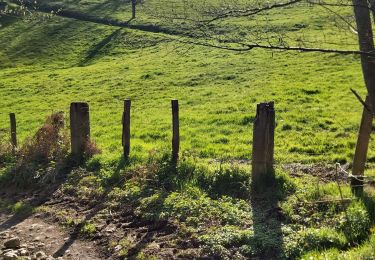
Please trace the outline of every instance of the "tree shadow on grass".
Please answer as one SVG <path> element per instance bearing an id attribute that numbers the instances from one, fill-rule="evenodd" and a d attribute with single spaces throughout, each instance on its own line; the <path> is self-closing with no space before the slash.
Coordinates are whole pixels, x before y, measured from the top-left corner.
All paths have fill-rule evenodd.
<path id="1" fill-rule="evenodd" d="M 97 44 L 91 47 L 87 52 L 86 57 L 77 65 L 80 66 L 84 66 L 96 57 L 100 52 L 102 50 L 115 38 L 118 36 L 121 31 L 121 28 L 114 31 L 109 35 L 107 36 Z"/>

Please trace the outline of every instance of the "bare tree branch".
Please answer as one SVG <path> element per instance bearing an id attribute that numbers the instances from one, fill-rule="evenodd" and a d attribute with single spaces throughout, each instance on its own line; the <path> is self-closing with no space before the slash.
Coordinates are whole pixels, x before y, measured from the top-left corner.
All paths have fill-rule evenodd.
<path id="1" fill-rule="evenodd" d="M 283 3 L 278 3 L 261 7 L 256 8 L 244 9 L 238 9 L 228 10 L 222 13 L 218 14 L 213 18 L 208 20 L 207 20 L 201 22 L 212 22 L 221 19 L 237 17 L 245 17 L 252 16 L 258 14 L 262 12 L 269 11 L 273 9 L 290 6 L 304 1 L 305 0 L 291 0 L 291 1 Z"/>
<path id="2" fill-rule="evenodd" d="M 249 51 L 257 48 L 262 49 L 276 50 L 283 51 L 289 51 L 308 52 L 331 53 L 347 55 L 365 55 L 371 57 L 375 57 L 375 52 L 365 52 L 353 50 L 326 49 L 322 48 L 312 48 L 302 47 L 288 46 L 284 46 L 266 45 L 258 44 L 236 43 L 239 45 L 244 47 L 234 47 L 214 44 L 206 42 L 202 42 L 187 40 L 179 39 L 175 41 L 187 44 L 191 44 L 201 46 L 212 47 L 214 48 L 240 52 Z"/>
<path id="3" fill-rule="evenodd" d="M 371 112 L 371 110 L 367 104 L 366 103 L 354 89 L 350 88 L 351 91 L 362 105 L 366 108 L 367 111 Z"/>

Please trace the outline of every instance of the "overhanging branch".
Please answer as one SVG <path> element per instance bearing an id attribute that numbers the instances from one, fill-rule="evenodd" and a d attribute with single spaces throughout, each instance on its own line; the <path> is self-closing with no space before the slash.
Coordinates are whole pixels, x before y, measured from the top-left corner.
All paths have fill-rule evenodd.
<path id="1" fill-rule="evenodd" d="M 268 45 L 258 44 L 236 43 L 243 47 L 235 47 L 209 43 L 210 42 L 195 41 L 185 40 L 181 39 L 175 40 L 181 43 L 196 45 L 201 46 L 210 47 L 227 50 L 241 52 L 249 51 L 255 49 L 265 49 L 272 50 L 287 51 L 310 52 L 331 53 L 335 54 L 350 55 L 363 55 L 371 57 L 375 57 L 375 52 L 364 52 L 356 50 L 345 50 L 335 49 L 313 48 L 304 47 L 290 46 L 286 46 Z"/>

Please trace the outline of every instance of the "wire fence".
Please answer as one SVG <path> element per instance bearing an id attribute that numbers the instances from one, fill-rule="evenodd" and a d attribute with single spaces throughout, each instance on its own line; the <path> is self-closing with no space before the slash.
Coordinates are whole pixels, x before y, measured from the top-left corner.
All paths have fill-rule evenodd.
<path id="1" fill-rule="evenodd" d="M 355 143 L 358 126 L 358 117 L 353 120 L 344 121 L 332 119 L 333 124 L 327 126 L 337 128 L 333 130 L 316 126 L 312 128 L 312 124 L 316 125 L 320 121 L 314 118 L 312 122 L 296 122 L 296 117 L 290 118 L 287 110 L 276 107 L 277 111 L 276 116 L 277 127 L 275 143 L 277 165 L 285 164 L 285 160 L 279 160 L 279 153 L 306 157 L 306 163 L 310 158 L 312 163 L 317 157 L 329 159 L 327 163 L 332 162 L 333 154 L 338 154 L 342 151 L 348 152 L 348 148 L 354 151 L 353 147 L 346 147 L 348 138 Z M 191 136 L 205 144 L 220 148 L 216 154 L 209 156 L 219 158 L 224 157 L 230 160 L 248 160 L 244 158 L 238 158 L 238 155 L 231 153 L 221 155 L 220 151 L 223 145 L 214 141 L 220 137 L 220 127 L 231 130 L 225 134 L 225 146 L 231 147 L 231 151 L 237 151 L 247 146 L 249 161 L 251 157 L 251 146 L 252 122 L 254 118 L 254 107 L 234 111 L 228 114 L 212 114 L 199 112 L 199 108 L 195 109 L 182 103 L 182 107 L 180 112 L 181 120 L 180 128 L 183 140 L 183 147 L 189 147 L 195 150 L 191 143 Z M 136 103 L 132 109 L 132 130 L 134 138 L 141 139 L 146 137 L 145 142 L 150 143 L 154 141 L 168 141 L 171 136 L 171 122 L 168 102 L 164 108 L 155 108 L 150 115 L 144 114 L 145 106 L 138 107 Z M 105 116 L 98 114 L 99 110 L 95 109 L 90 112 L 93 116 L 92 125 L 93 131 L 98 138 L 96 141 L 100 144 L 102 135 L 121 136 L 121 111 L 114 113 L 112 112 Z M 21 112 L 16 115 L 22 114 L 19 126 L 21 137 L 32 135 L 32 129 L 27 128 L 33 116 L 32 111 L 25 113 Z M 315 108 L 306 109 L 306 106 L 296 104 L 293 110 L 303 110 L 305 114 L 315 113 Z M 283 136 L 292 134 L 294 138 L 290 144 L 289 149 L 281 151 L 285 146 Z M 361 114 L 353 110 L 351 106 L 340 108 L 339 114 Z M 8 136 L 9 128 L 3 127 L 1 133 Z M 113 140 L 110 145 L 121 145 L 121 140 Z M 2 125 L 10 125 L 5 118 Z M 283 128 L 291 124 L 291 129 Z M 246 130 L 242 135 L 238 134 Z M 33 128 L 37 127 L 34 123 Z M 210 131 L 214 131 L 209 135 Z"/>

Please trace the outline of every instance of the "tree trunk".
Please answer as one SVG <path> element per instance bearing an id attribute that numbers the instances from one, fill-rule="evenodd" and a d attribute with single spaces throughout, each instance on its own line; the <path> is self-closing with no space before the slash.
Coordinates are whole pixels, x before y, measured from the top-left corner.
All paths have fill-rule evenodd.
<path id="1" fill-rule="evenodd" d="M 374 22 L 375 24 L 375 0 L 369 0 L 370 4 L 371 11 L 373 16 Z"/>
<path id="2" fill-rule="evenodd" d="M 353 178 L 351 183 L 354 193 L 358 195 L 362 194 L 363 190 L 362 182 L 360 177 L 358 177 L 363 175 L 366 161 L 368 146 L 370 140 L 371 128 L 373 113 L 367 111 L 364 107 L 364 112 L 362 116 L 361 126 L 359 131 L 355 156 L 353 162 L 353 175 L 358 175 L 357 178 Z M 362 52 L 373 52 L 374 50 L 373 32 L 372 31 L 371 16 L 368 0 L 352 0 L 357 27 L 359 44 L 359 47 Z M 362 70 L 365 83 L 369 95 L 366 100 L 370 105 L 369 107 L 375 108 L 375 58 L 362 53 L 361 58 Z M 375 0 L 369 0 L 372 6 Z"/>
<path id="3" fill-rule="evenodd" d="M 360 50 L 363 52 L 370 52 L 374 51 L 374 45 L 372 28 L 370 11 L 367 0 L 352 0 L 357 27 L 359 44 Z M 362 54 L 361 57 L 362 68 L 364 79 L 370 98 L 371 107 L 375 108 L 375 58 L 369 56 L 365 54 Z"/>
<path id="4" fill-rule="evenodd" d="M 368 147 L 371 135 L 372 127 L 373 115 L 372 111 L 368 111 L 366 107 L 363 107 L 363 112 L 360 126 L 358 136 L 356 148 L 353 162 L 353 166 L 352 173 L 354 176 L 351 180 L 351 184 L 352 190 L 354 194 L 361 195 L 363 191 L 363 177 L 365 169 Z M 367 95 L 366 99 L 366 103 L 371 109 L 371 105 L 369 103 L 369 98 Z"/>

